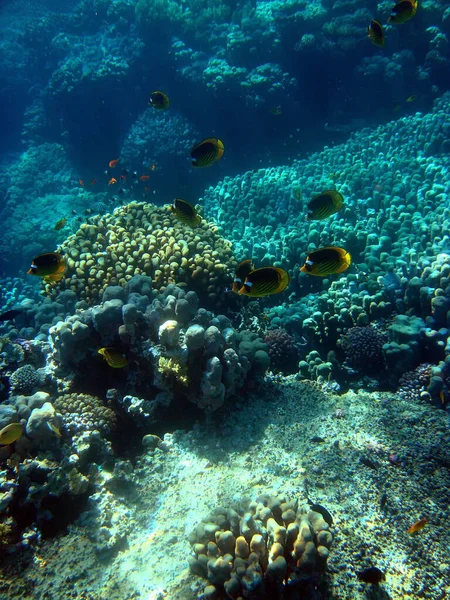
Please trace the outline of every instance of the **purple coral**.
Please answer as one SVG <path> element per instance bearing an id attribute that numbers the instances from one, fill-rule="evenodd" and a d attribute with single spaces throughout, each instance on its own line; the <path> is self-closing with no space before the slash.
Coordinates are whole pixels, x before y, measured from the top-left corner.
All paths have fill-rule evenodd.
<path id="1" fill-rule="evenodd" d="M 271 367 L 274 371 L 278 371 L 284 373 L 292 373 L 297 371 L 299 356 L 298 346 L 294 338 L 284 329 L 269 330 L 264 339 L 268 347 L 267 351 L 269 355 Z"/>
<path id="2" fill-rule="evenodd" d="M 349 329 L 345 335 L 341 337 L 340 344 L 345 354 L 346 362 L 353 368 L 363 373 L 375 373 L 384 367 L 382 348 L 387 341 L 387 336 L 372 326 L 361 327 L 360 325 Z"/>

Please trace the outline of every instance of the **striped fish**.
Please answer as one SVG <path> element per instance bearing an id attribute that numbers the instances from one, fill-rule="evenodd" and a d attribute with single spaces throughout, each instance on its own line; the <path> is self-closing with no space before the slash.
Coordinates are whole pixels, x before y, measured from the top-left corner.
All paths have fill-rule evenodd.
<path id="1" fill-rule="evenodd" d="M 342 195 L 335 190 L 327 190 L 313 197 L 308 204 L 307 215 L 307 220 L 323 220 L 336 213 L 342 208 L 344 199 Z"/>
<path id="2" fill-rule="evenodd" d="M 47 278 L 57 277 L 62 274 L 63 276 L 65 269 L 65 260 L 61 253 L 54 252 L 46 253 L 34 258 L 32 261 L 30 268 L 27 272 L 27 274 Z"/>
<path id="3" fill-rule="evenodd" d="M 210 166 L 224 155 L 224 145 L 221 140 L 213 138 L 207 138 L 198 144 L 192 149 L 190 154 L 192 161 L 191 163 L 193 167 L 206 167 Z"/>
<path id="4" fill-rule="evenodd" d="M 191 227 L 195 227 L 199 225 L 202 219 L 198 214 L 194 206 L 185 200 L 181 198 L 176 198 L 170 208 L 171 211 L 177 219 Z"/>
<path id="5" fill-rule="evenodd" d="M 105 347 L 98 350 L 98 353 L 101 354 L 108 364 L 110 366 L 114 368 L 123 368 L 128 365 L 128 361 L 126 357 L 116 349 L 112 348 L 107 348 Z"/>
<path id="6" fill-rule="evenodd" d="M 398 24 L 402 24 L 414 17 L 417 11 L 418 7 L 418 0 L 403 0 L 396 4 L 392 9 L 390 17 L 388 19 L 388 23 Z"/>
<path id="7" fill-rule="evenodd" d="M 385 38 L 382 26 L 379 21 L 373 19 L 368 27 L 368 36 L 374 45 L 382 48 L 385 44 Z"/>
<path id="8" fill-rule="evenodd" d="M 241 288 L 246 277 L 251 272 L 253 268 L 251 259 L 246 259 L 241 261 L 237 267 L 232 285 L 232 292 L 238 293 Z"/>
<path id="9" fill-rule="evenodd" d="M 290 276 L 284 269 L 276 267 L 264 267 L 251 271 L 246 277 L 243 285 L 237 293 L 241 295 L 252 297 L 262 297 L 279 293 L 285 290 L 290 282 Z"/>
<path id="10" fill-rule="evenodd" d="M 19 439 L 22 434 L 23 430 L 22 426 L 18 423 L 12 423 L 1 429 L 0 434 L 0 446 L 8 445 L 13 443 Z"/>
<path id="11" fill-rule="evenodd" d="M 317 250 L 309 254 L 306 259 L 305 264 L 299 269 L 301 271 L 314 276 L 324 277 L 328 275 L 343 273 L 351 264 L 352 261 L 351 256 L 345 249 L 337 247 L 326 247 Z"/>

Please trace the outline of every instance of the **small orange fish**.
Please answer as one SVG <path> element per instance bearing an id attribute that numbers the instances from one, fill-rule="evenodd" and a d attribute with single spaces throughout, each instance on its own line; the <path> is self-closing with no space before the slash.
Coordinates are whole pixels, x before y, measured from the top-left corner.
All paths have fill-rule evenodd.
<path id="1" fill-rule="evenodd" d="M 84 187 L 84 185 L 85 185 L 83 180 L 81 179 L 79 179 L 78 182 L 80 186 Z"/>
<path id="2" fill-rule="evenodd" d="M 115 168 L 119 161 L 119 159 L 114 159 L 109 162 L 109 167 L 111 168 Z"/>
<path id="3" fill-rule="evenodd" d="M 427 523 L 427 519 L 425 518 L 421 518 L 408 529 L 408 534 L 414 534 L 418 532 L 424 528 Z"/>
<path id="4" fill-rule="evenodd" d="M 95 178 L 90 182 L 89 182 L 88 186 L 91 186 L 96 184 L 97 183 L 97 179 Z"/>
<path id="5" fill-rule="evenodd" d="M 117 183 L 117 180 L 113 177 L 108 181 L 108 185 L 113 185 Z"/>
<path id="6" fill-rule="evenodd" d="M 139 178 L 140 181 L 146 181 L 148 180 L 150 176 L 148 175 L 141 175 Z"/>

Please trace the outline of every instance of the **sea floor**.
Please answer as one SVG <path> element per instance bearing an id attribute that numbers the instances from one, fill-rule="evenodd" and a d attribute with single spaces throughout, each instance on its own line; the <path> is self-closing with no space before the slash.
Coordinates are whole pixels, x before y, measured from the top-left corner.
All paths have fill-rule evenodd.
<path id="1" fill-rule="evenodd" d="M 323 504 L 334 516 L 334 541 L 327 567 L 327 598 L 338 600 L 367 599 L 450 599 L 450 433 L 448 412 L 419 401 L 407 401 L 392 393 L 348 392 L 340 397 L 321 390 L 315 385 L 287 378 L 282 383 L 267 383 L 263 389 L 233 407 L 220 421 L 197 425 L 193 430 L 166 436 L 166 448 L 149 451 L 139 458 L 130 477 L 131 488 L 113 490 L 117 515 L 127 533 L 120 550 L 111 556 L 98 555 L 87 527 L 71 526 L 68 534 L 43 542 L 31 561 L 25 557 L 5 563 L 0 582 L 0 598 L 113 600 L 142 599 L 196 600 L 205 582 L 189 573 L 186 562 L 191 550 L 187 537 L 198 522 L 217 506 L 232 506 L 266 492 Z M 379 586 L 360 583 L 355 572 L 376 565 L 386 573 L 386 581 Z M 429 522 L 417 535 L 408 535 L 408 528 L 422 516 Z"/>

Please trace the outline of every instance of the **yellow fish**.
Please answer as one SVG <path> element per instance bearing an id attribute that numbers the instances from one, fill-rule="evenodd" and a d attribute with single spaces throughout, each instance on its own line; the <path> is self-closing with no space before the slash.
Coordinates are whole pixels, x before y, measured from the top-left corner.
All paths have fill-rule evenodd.
<path id="1" fill-rule="evenodd" d="M 128 361 L 126 357 L 117 350 L 113 348 L 107 348 L 105 347 L 98 350 L 98 353 L 102 355 L 108 364 L 110 366 L 114 368 L 123 368 L 128 365 Z"/>
<path id="2" fill-rule="evenodd" d="M 18 440 L 21 436 L 23 432 L 22 426 L 18 423 L 13 423 L 4 427 L 0 432 L 0 445 L 8 445 L 13 443 Z"/>

